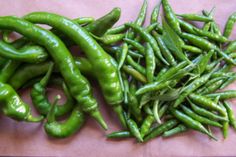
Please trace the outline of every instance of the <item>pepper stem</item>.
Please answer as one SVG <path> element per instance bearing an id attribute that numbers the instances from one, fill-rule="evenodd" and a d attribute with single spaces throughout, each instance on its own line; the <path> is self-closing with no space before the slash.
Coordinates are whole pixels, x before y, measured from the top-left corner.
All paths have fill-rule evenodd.
<path id="1" fill-rule="evenodd" d="M 47 72 L 45 76 L 40 80 L 40 84 L 44 87 L 46 86 L 49 80 L 53 70 L 54 65 L 55 64 L 51 63 Z"/>
<path id="2" fill-rule="evenodd" d="M 43 120 L 44 118 L 45 117 L 41 115 L 37 117 L 32 117 L 34 116 L 30 113 L 27 118 L 26 121 L 29 122 L 39 122 Z"/>
<path id="3" fill-rule="evenodd" d="M 55 108 L 59 99 L 61 99 L 61 97 L 62 96 L 58 95 L 54 98 L 54 101 L 50 108 L 50 109 L 47 115 L 47 121 L 50 123 L 55 121 Z"/>

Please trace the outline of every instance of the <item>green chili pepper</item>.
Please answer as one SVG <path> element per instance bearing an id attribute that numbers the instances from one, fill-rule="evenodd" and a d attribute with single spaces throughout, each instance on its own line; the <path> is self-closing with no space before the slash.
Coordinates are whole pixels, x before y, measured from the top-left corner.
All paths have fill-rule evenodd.
<path id="1" fill-rule="evenodd" d="M 206 128 L 204 128 L 204 126 L 199 122 L 193 119 L 180 111 L 173 108 L 170 109 L 170 110 L 173 115 L 180 121 L 189 128 L 199 131 L 207 135 L 215 140 L 217 140 L 213 135 L 208 132 Z"/>
<path id="2" fill-rule="evenodd" d="M 219 64 L 219 60 L 215 60 L 217 61 L 214 61 L 208 64 L 206 68 L 206 72 L 208 72 L 212 71 L 213 68 L 218 64 Z M 214 75 L 213 73 L 212 76 Z"/>
<path id="3" fill-rule="evenodd" d="M 197 69 L 195 69 L 192 71 L 196 74 L 199 74 L 200 75 L 205 71 L 206 67 L 208 64 L 211 58 L 214 53 L 214 50 L 210 50 L 207 54 L 202 56 L 201 58 L 197 63 Z"/>
<path id="4" fill-rule="evenodd" d="M 226 121 L 228 120 L 223 117 L 215 114 L 207 110 L 196 105 L 190 101 L 189 102 L 191 106 L 191 107 L 194 111 L 195 112 L 200 115 L 204 116 L 210 119 L 217 121 L 219 120 L 220 121 Z"/>
<path id="5" fill-rule="evenodd" d="M 64 138 L 69 136 L 75 133 L 81 128 L 84 123 L 85 119 L 85 117 L 82 111 L 79 107 L 80 106 L 75 106 L 69 118 L 65 121 L 61 123 L 55 121 L 55 108 L 57 101 L 57 99 L 52 105 L 50 110 L 47 116 L 47 121 L 44 125 L 44 129 L 46 133 L 50 136 L 58 138 Z"/>
<path id="6" fill-rule="evenodd" d="M 200 49 L 196 47 L 189 45 L 182 45 L 181 47 L 185 50 L 192 53 L 197 54 L 201 54 L 203 51 Z"/>
<path id="7" fill-rule="evenodd" d="M 103 121 L 100 114 L 97 109 L 97 103 L 93 97 L 87 80 L 81 75 L 79 71 L 75 66 L 74 61 L 70 53 L 63 43 L 56 36 L 50 32 L 46 30 L 34 25 L 31 23 L 16 17 L 13 17 L 10 16 L 6 17 L 1 17 L 0 20 L 0 28 L 10 29 L 20 33 L 24 35 L 36 43 L 38 43 L 46 48 L 51 56 L 57 64 L 69 88 L 72 95 L 76 98 L 78 102 L 82 102 L 79 104 L 87 107 L 89 106 L 90 111 L 93 109 L 93 112 L 90 112 L 94 117 L 99 117 L 96 119 L 98 119 L 103 122 Z M 61 64 L 62 61 L 65 64 Z M 84 91 L 87 90 L 87 92 Z"/>
<path id="8" fill-rule="evenodd" d="M 157 74 L 158 75 L 154 78 L 156 82 L 158 80 L 163 76 L 161 75 L 165 74 L 169 69 L 167 67 L 163 67 Z M 173 68 L 172 66 L 171 68 Z"/>
<path id="9" fill-rule="evenodd" d="M 146 136 L 150 129 L 155 119 L 153 115 L 147 115 L 147 116 L 144 120 L 142 124 L 140 129 L 140 133 L 142 137 Z"/>
<path id="10" fill-rule="evenodd" d="M 123 69 L 125 73 L 126 71 L 126 73 L 131 75 L 132 76 L 137 80 L 143 83 L 147 83 L 147 80 L 145 76 L 140 73 L 136 70 L 134 69 L 130 66 L 123 65 L 125 66 L 122 67 L 122 71 Z"/>
<path id="11" fill-rule="evenodd" d="M 8 59 L 11 59 L 24 62 L 37 63 L 41 62 L 46 60 L 48 56 L 44 49 L 42 47 L 34 45 L 25 46 L 18 50 L 19 49 L 16 49 L 11 45 L 2 41 L 0 41 L 0 56 L 4 57 Z"/>
<path id="12" fill-rule="evenodd" d="M 159 81 L 151 83 L 145 85 L 137 90 L 135 94 L 138 95 L 143 94 L 147 92 L 156 91 L 163 89 L 169 86 L 174 83 L 176 82 L 172 81 L 168 81 L 162 82 L 163 81 L 157 82 Z"/>
<path id="13" fill-rule="evenodd" d="M 181 31 L 179 23 L 177 18 L 171 7 L 168 2 L 168 0 L 162 0 L 162 4 L 165 15 L 165 17 L 168 23 L 171 27 L 176 33 L 180 33 Z"/>
<path id="14" fill-rule="evenodd" d="M 162 28 L 160 25 L 161 24 L 157 22 L 152 24 L 148 26 L 147 26 L 145 30 L 149 33 L 153 31 L 156 31 L 161 34 L 163 33 L 163 29 Z"/>
<path id="15" fill-rule="evenodd" d="M 125 126 L 125 121 L 122 112 L 121 102 L 123 101 L 123 95 L 120 83 L 116 64 L 112 57 L 109 56 L 89 35 L 85 30 L 74 22 L 64 17 L 54 14 L 42 13 L 32 13 L 24 17 L 28 20 L 32 22 L 46 23 L 63 32 L 69 36 L 77 43 L 86 55 L 88 59 L 92 65 L 95 74 L 101 87 L 104 97 L 108 104 L 112 106 L 114 110 L 117 114 L 122 124 Z M 106 75 L 100 72 L 106 72 Z"/>
<path id="16" fill-rule="evenodd" d="M 145 20 L 147 9 L 147 0 L 144 0 L 142 6 L 136 19 L 134 22 L 134 24 L 139 25 L 137 26 L 142 26 Z M 128 38 L 133 39 L 134 37 L 134 32 L 132 30 L 128 30 L 127 35 Z"/>
<path id="17" fill-rule="evenodd" d="M 231 44 L 229 44 L 224 52 L 227 54 L 231 54 L 231 53 L 236 51 L 236 40 L 233 41 L 229 43 Z M 234 52 L 234 54 L 235 54 L 235 53 Z"/>
<path id="18" fill-rule="evenodd" d="M 16 69 L 20 64 L 20 62 L 12 60 L 8 60 L 5 64 L 0 71 L 0 82 L 4 82 L 3 83 L 8 81 L 9 77 L 10 79 L 11 77 L 14 73 Z"/>
<path id="19" fill-rule="evenodd" d="M 118 132 L 113 132 L 109 134 L 106 135 L 107 138 L 112 138 L 112 139 L 116 138 L 120 139 L 118 138 L 127 138 L 132 136 L 130 132 L 128 131 L 116 131 Z"/>
<path id="20" fill-rule="evenodd" d="M 209 17 L 204 16 L 195 14 L 177 14 L 177 16 L 181 17 L 186 20 L 196 21 L 205 22 L 211 22 L 213 19 Z"/>
<path id="21" fill-rule="evenodd" d="M 214 98 L 218 96 L 219 96 L 219 99 L 222 100 L 234 98 L 236 97 L 236 90 L 229 90 L 221 92 L 219 92 L 205 95 L 210 98 Z"/>
<path id="22" fill-rule="evenodd" d="M 223 35 L 228 38 L 230 35 L 233 29 L 234 25 L 236 21 L 236 12 L 234 12 L 234 13 L 230 15 L 225 26 Z"/>
<path id="23" fill-rule="evenodd" d="M 219 80 L 217 81 L 213 84 L 212 85 L 205 88 L 205 89 L 200 93 L 204 95 L 207 94 L 214 92 L 219 89 L 222 85 L 222 83 L 225 81 L 223 80 Z"/>
<path id="24" fill-rule="evenodd" d="M 236 75 L 235 75 L 231 77 L 230 77 L 221 85 L 219 89 L 223 89 L 224 88 L 236 80 Z"/>
<path id="25" fill-rule="evenodd" d="M 230 125 L 235 129 L 236 129 L 236 121 L 233 110 L 231 107 L 231 106 L 228 102 L 224 101 L 223 104 L 227 112 L 228 117 Z"/>
<path id="26" fill-rule="evenodd" d="M 19 61 L 11 60 L 7 60 L 4 62 L 6 62 L 2 68 L 1 67 L 0 76 L 0 82 L 4 82 L 3 83 L 8 81 L 14 73 L 17 68 L 21 63 Z M 24 44 L 22 46 L 21 40 L 18 40 L 16 41 L 11 45 L 15 48 L 19 48 L 23 46 Z M 26 50 L 28 49 L 25 50 L 27 51 L 30 49 Z M 5 48 L 7 48 L 6 46 Z"/>
<path id="27" fill-rule="evenodd" d="M 149 134 L 144 137 L 144 142 L 148 142 L 147 141 L 156 137 L 160 135 L 166 131 L 172 128 L 178 124 L 178 121 L 174 119 L 170 120 L 158 126 L 152 130 Z"/>
<path id="28" fill-rule="evenodd" d="M 46 73 L 49 67 L 52 63 L 51 61 L 47 61 L 37 64 L 25 64 L 21 65 L 18 69 L 17 68 L 15 74 L 12 76 L 8 82 L 14 89 L 18 89 L 23 86 L 26 82 L 34 78 L 42 75 Z M 88 60 L 82 57 L 78 58 L 75 58 L 75 62 L 78 67 L 83 74 L 90 76 L 92 73 L 92 66 L 88 61 Z M 57 71 L 56 69 L 55 71 Z"/>
<path id="29" fill-rule="evenodd" d="M 160 36 L 154 31 L 152 33 L 158 44 L 163 55 L 167 61 L 171 66 L 175 66 L 177 64 L 174 58 L 169 50 Z"/>
<path id="30" fill-rule="evenodd" d="M 19 95 L 16 92 L 10 85 L 4 83 L 0 83 L 0 90 L 1 92 L 0 96 L 0 100 L 2 104 L 2 110 L 5 115 L 12 118 L 13 119 L 21 121 L 36 122 L 42 121 L 43 120 L 43 116 L 37 117 L 33 117 L 33 115 L 31 113 L 29 105 L 23 102 Z"/>
<path id="31" fill-rule="evenodd" d="M 222 51 L 218 49 L 216 50 L 221 57 L 229 64 L 236 65 L 236 62 L 229 56 Z"/>
<path id="32" fill-rule="evenodd" d="M 184 21 L 180 19 L 178 19 L 178 21 L 180 25 L 181 28 L 185 31 L 192 34 L 195 34 L 195 31 L 193 30 L 194 26 L 189 23 Z"/>
<path id="33" fill-rule="evenodd" d="M 127 28 L 126 28 L 124 24 L 122 24 L 122 25 L 108 29 L 106 33 L 107 34 L 116 34 L 124 32 Z"/>
<path id="34" fill-rule="evenodd" d="M 148 82 L 153 82 L 154 78 L 154 74 L 156 66 L 155 57 L 153 50 L 150 44 L 147 43 L 146 48 L 146 56 L 145 54 L 146 62 L 146 75 Z"/>
<path id="35" fill-rule="evenodd" d="M 222 122 L 223 127 L 222 128 L 223 137 L 226 138 L 227 138 L 228 134 L 229 127 L 229 116 L 225 107 L 222 103 L 219 103 L 219 106 L 227 113 L 223 116 L 228 119 L 228 121 L 226 121 Z"/>
<path id="36" fill-rule="evenodd" d="M 164 132 L 162 136 L 164 137 L 168 137 L 181 133 L 186 131 L 187 129 L 187 127 L 185 125 L 181 124 L 180 124 L 174 128 Z"/>
<path id="37" fill-rule="evenodd" d="M 151 108 L 151 103 L 147 103 L 149 104 L 146 104 L 143 108 L 146 114 L 151 115 L 153 115 L 153 112 Z"/>
<path id="38" fill-rule="evenodd" d="M 158 19 L 160 11 L 161 2 L 159 2 L 154 8 L 151 14 L 150 24 L 151 23 L 152 24 L 158 22 Z"/>
<path id="39" fill-rule="evenodd" d="M 144 75 L 146 75 L 146 70 L 143 66 L 138 63 L 136 63 L 130 55 L 127 55 L 126 60 L 129 65 L 130 65 L 139 72 Z"/>
<path id="40" fill-rule="evenodd" d="M 201 30 L 202 29 L 193 28 L 193 29 L 196 33 L 197 35 L 204 36 L 208 38 L 217 42 L 223 43 L 228 41 L 229 40 L 225 37 L 217 34 L 213 34 L 213 33 Z"/>
<path id="41" fill-rule="evenodd" d="M 138 53 L 140 52 L 128 50 L 128 54 L 133 57 L 136 58 L 141 59 L 139 58 L 144 58 L 144 56 L 140 54 Z"/>
<path id="42" fill-rule="evenodd" d="M 34 85 L 31 91 L 31 95 L 32 101 L 37 110 L 40 114 L 45 115 L 49 112 L 51 104 L 50 103 L 47 98 L 45 94 L 46 92 L 46 87 L 53 69 L 53 63 L 52 66 L 51 64 L 47 73 L 38 83 L 34 84 Z M 70 112 L 72 108 L 74 103 L 73 99 L 70 94 L 64 82 L 62 82 L 62 86 L 67 99 L 66 103 L 64 105 L 56 106 L 55 107 L 55 116 L 60 116 L 64 115 L 69 112 Z"/>
<path id="43" fill-rule="evenodd" d="M 207 40 L 196 35 L 191 34 L 187 33 L 181 33 L 181 37 L 188 40 L 190 42 L 196 46 L 204 50 L 207 50 L 208 51 L 212 49 L 216 49 L 216 46 L 211 43 Z"/>
<path id="44" fill-rule="evenodd" d="M 209 31 L 209 30 L 212 25 L 212 23 L 210 22 L 206 22 L 203 26 L 202 30 L 205 31 Z M 193 34 L 195 33 L 189 32 Z"/>
<path id="45" fill-rule="evenodd" d="M 161 124 L 162 123 L 160 118 L 158 109 L 159 107 L 159 100 L 157 99 L 158 100 L 154 100 L 153 105 L 153 115 L 155 119 L 157 122 L 157 123 Z"/>
<path id="46" fill-rule="evenodd" d="M 122 39 L 130 45 L 132 45 L 136 50 L 137 48 L 137 51 L 141 53 L 143 55 L 145 55 L 145 50 L 144 46 L 143 46 L 138 42 L 135 41 L 128 38 L 127 38 Z"/>
<path id="47" fill-rule="evenodd" d="M 80 17 L 72 20 L 76 21 L 75 22 L 81 25 L 86 25 L 91 23 L 95 21 L 93 17 Z"/>
<path id="48" fill-rule="evenodd" d="M 120 58 L 119 64 L 118 65 L 118 69 L 122 69 L 121 68 L 123 65 L 126 59 L 126 57 L 128 53 L 128 46 L 125 42 L 122 47 L 122 52 Z"/>
<path id="49" fill-rule="evenodd" d="M 220 56 L 224 58 L 226 62 L 230 63 L 231 64 L 236 65 L 236 64 L 233 59 L 228 56 L 228 55 L 223 52 L 213 44 L 211 43 L 207 40 L 192 34 L 185 33 L 181 33 L 181 37 L 182 37 L 190 41 L 190 42 L 196 46 L 208 51 L 212 49 L 216 50 Z"/>
<path id="50" fill-rule="evenodd" d="M 91 33 L 91 36 L 98 41 L 104 44 L 110 45 L 115 44 L 121 41 L 122 41 L 125 36 L 124 34 L 117 34 L 105 35 L 101 37 L 96 36 Z"/>
<path id="51" fill-rule="evenodd" d="M 156 77 L 156 81 L 160 81 L 164 80 L 169 79 L 180 70 L 187 66 L 188 64 L 188 62 L 184 61 L 181 62 L 177 65 L 173 67 L 172 67 L 169 69 L 164 73 L 162 73 L 158 74 L 157 79 Z"/>
<path id="52" fill-rule="evenodd" d="M 189 108 L 183 105 L 181 107 L 186 115 L 187 115 L 193 119 L 203 124 L 205 124 L 218 127 L 222 127 L 223 126 L 219 123 L 212 120 L 206 118 L 195 113 Z"/>
<path id="53" fill-rule="evenodd" d="M 158 46 L 156 41 L 155 40 L 151 35 L 146 32 L 146 30 L 139 26 L 135 24 L 130 23 L 126 23 L 128 24 L 124 24 L 128 27 L 131 27 L 135 32 L 139 33 L 144 40 L 149 43 L 150 43 L 151 47 L 152 47 L 156 56 L 164 63 L 168 65 L 168 63 L 163 57 Z"/>
<path id="54" fill-rule="evenodd" d="M 233 72 L 234 73 L 230 72 L 218 71 L 214 73 L 213 73 L 211 77 L 212 78 L 220 77 L 224 77 L 227 78 L 228 77 L 229 78 L 235 76 L 235 73 Z M 221 68 L 221 70 L 222 70 L 222 69 Z"/>
<path id="55" fill-rule="evenodd" d="M 136 137 L 139 142 L 143 142 L 143 139 L 141 135 L 137 125 L 135 121 L 127 117 L 126 113 L 124 113 L 124 116 L 126 120 L 128 128 L 129 128 L 131 134 L 135 137 Z"/>
<path id="56" fill-rule="evenodd" d="M 137 121 L 141 121 L 142 120 L 142 116 L 141 109 L 139 107 L 139 102 L 136 96 L 135 95 L 136 89 L 136 85 L 134 80 L 133 79 L 130 83 L 130 86 L 128 94 L 128 106 L 130 110 L 130 111 Z"/>
<path id="57" fill-rule="evenodd" d="M 135 24 L 139 25 L 140 26 L 144 23 L 147 11 L 147 0 L 144 0 L 141 8 L 138 15 L 136 21 L 135 19 Z"/>
<path id="58" fill-rule="evenodd" d="M 168 110 L 169 104 L 165 104 L 160 108 L 159 112 L 159 116 L 161 119 Z"/>
<path id="59" fill-rule="evenodd" d="M 141 88 L 137 90 L 136 95 L 139 95 L 144 93 L 153 91 L 160 90 L 164 88 L 169 86 L 174 85 L 178 82 L 176 81 L 171 80 L 172 78 L 177 79 L 179 79 L 183 77 L 186 72 L 187 74 L 188 70 L 186 69 L 182 69 L 184 70 L 180 71 L 174 75 L 172 76 L 171 76 L 164 78 L 164 77 L 162 78 L 166 80 L 165 81 L 161 79 L 152 83 L 147 84 L 142 87 Z M 192 89 L 194 89 L 193 87 Z M 169 81 L 166 81 L 167 80 Z"/>
<path id="60" fill-rule="evenodd" d="M 85 25 L 85 29 L 94 35 L 99 36 L 97 37 L 101 37 L 104 33 L 105 34 L 107 30 L 111 28 L 119 19 L 120 18 L 121 10 L 120 8 L 115 8 L 107 14 L 102 17 L 91 23 L 86 26 Z M 29 17 L 28 14 L 27 16 Z"/>
<path id="61" fill-rule="evenodd" d="M 178 99 L 177 98 L 173 105 L 175 108 L 183 102 L 187 96 L 193 92 L 208 81 L 213 72 L 212 72 L 208 74 L 206 74 L 204 75 L 199 78 L 196 79 L 188 85 L 181 90 L 183 91 L 180 95 Z"/>
<path id="62" fill-rule="evenodd" d="M 222 108 L 218 106 L 215 102 L 208 98 L 204 96 L 197 94 L 192 93 L 192 94 L 189 95 L 189 98 L 195 103 L 205 108 L 212 110 L 217 111 L 223 115 L 225 115 L 224 109 L 223 111 Z"/>

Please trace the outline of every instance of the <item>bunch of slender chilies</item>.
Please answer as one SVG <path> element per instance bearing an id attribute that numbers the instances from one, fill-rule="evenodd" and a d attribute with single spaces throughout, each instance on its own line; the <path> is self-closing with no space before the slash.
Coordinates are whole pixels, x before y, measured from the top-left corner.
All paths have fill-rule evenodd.
<path id="1" fill-rule="evenodd" d="M 97 80 L 107 104 L 111 107 L 116 114 L 123 128 L 119 131 L 108 134 L 107 138 L 120 138 L 135 137 L 138 142 L 145 142 L 158 136 L 169 137 L 192 129 L 207 135 L 214 140 L 218 139 L 211 133 L 211 126 L 221 128 L 224 137 L 227 137 L 229 125 L 236 129 L 236 122 L 231 105 L 225 100 L 236 97 L 236 90 L 216 91 L 227 86 L 236 79 L 236 73 L 231 71 L 236 64 L 236 42 L 228 39 L 233 29 L 236 18 L 236 13 L 232 14 L 227 21 L 223 35 L 213 18 L 214 7 L 211 11 L 202 10 L 202 14 L 175 14 L 167 0 L 163 0 L 156 6 L 152 12 L 149 25 L 145 27 L 142 26 L 145 20 L 147 8 L 147 0 L 144 1 L 136 20 L 113 28 L 113 25 L 119 20 L 121 11 L 119 8 L 114 8 L 111 12 L 96 20 L 91 17 L 83 17 L 72 20 L 60 15 L 44 12 L 33 12 L 21 18 L 14 16 L 0 16 L 0 27 L 2 34 L 2 39 L 0 43 L 0 100 L 3 114 L 18 121 L 37 122 L 44 122 L 44 130 L 49 136 L 64 138 L 76 133 L 83 125 L 85 121 L 85 114 L 92 117 L 104 129 L 108 128 L 99 109 L 98 104 L 93 95 L 92 89 L 88 80 L 85 76 Z M 30 107 L 20 97 L 16 91 L 31 86 L 31 96 L 33 104 L 40 116 L 33 116 Z M 64 104 L 59 104 L 60 95 L 55 96 L 54 101 L 49 101 L 46 90 L 49 84 L 58 86 L 63 90 L 66 100 Z M 74 57 L 68 49 L 72 46 L 78 46 L 85 57 Z M 21 34 L 20 38 L 13 40 L 9 36 L 14 32 Z M 204 24 L 201 28 L 194 25 L 195 20 Z M 36 24 L 46 24 L 52 28 L 46 29 Z M 59 119 L 65 115 L 69 116 L 62 123 Z M 160 6 L 163 8 L 163 15 L 159 15 Z"/>

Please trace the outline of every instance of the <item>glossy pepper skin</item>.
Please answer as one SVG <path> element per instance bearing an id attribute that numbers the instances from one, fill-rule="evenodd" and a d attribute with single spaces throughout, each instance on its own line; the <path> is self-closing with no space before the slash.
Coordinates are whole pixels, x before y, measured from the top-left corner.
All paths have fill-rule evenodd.
<path id="1" fill-rule="evenodd" d="M 19 67 L 7 82 L 16 90 L 20 88 L 26 83 L 32 79 L 33 79 L 39 76 L 46 74 L 46 71 L 47 73 L 49 66 L 53 63 L 50 61 L 46 61 L 38 64 L 33 64 L 27 63 L 29 64 L 23 64 L 20 66 Z M 92 66 L 89 61 L 85 58 L 81 57 L 77 58 L 75 58 L 75 63 L 81 72 L 83 74 L 87 76 L 91 76 L 93 72 L 92 67 Z M 59 72 L 57 67 L 53 67 L 55 68 L 53 72 Z"/>
<path id="2" fill-rule="evenodd" d="M 11 60 L 7 60 L 7 61 L 3 67 L 1 68 L 0 73 L 0 82 L 4 82 L 3 83 L 7 82 L 10 77 L 11 79 L 11 77 L 14 73 L 17 68 L 20 64 L 18 61 Z"/>
<path id="3" fill-rule="evenodd" d="M 55 110 L 56 102 L 54 102 L 49 113 L 47 117 L 47 121 L 44 125 L 44 129 L 46 133 L 50 136 L 58 138 L 65 138 L 75 133 L 81 128 L 85 121 L 85 116 L 79 106 L 75 106 L 69 117 L 66 121 L 62 122 L 57 122 L 55 119 Z"/>
<path id="4" fill-rule="evenodd" d="M 172 28 L 176 33 L 180 33 L 181 31 L 179 23 L 177 18 L 170 5 L 168 2 L 168 0 L 162 0 L 162 4 L 165 15 L 165 17 L 167 21 Z"/>
<path id="5" fill-rule="evenodd" d="M 128 131 L 116 131 L 118 132 L 113 132 L 109 134 L 106 135 L 107 138 L 115 139 L 124 138 L 132 137 L 131 133 Z"/>
<path id="6" fill-rule="evenodd" d="M 18 49 L 14 48 L 11 44 L 6 43 L 2 41 L 0 41 L 0 56 L 10 59 L 19 61 L 33 63 L 37 63 L 45 61 L 48 57 L 48 55 L 44 48 L 41 47 L 36 45 L 28 45 L 21 47 L 23 48 Z"/>
<path id="7" fill-rule="evenodd" d="M 2 110 L 5 115 L 10 117 L 16 120 L 22 121 L 37 122 L 41 121 L 43 118 L 44 117 L 40 117 L 36 118 L 32 116 L 29 105 L 23 102 L 20 97 L 13 88 L 9 85 L 4 83 L 0 83 L 0 102 L 1 102 L 3 106 Z"/>
<path id="8" fill-rule="evenodd" d="M 47 98 L 46 93 L 46 87 L 51 75 L 53 69 L 53 65 L 52 63 L 49 67 L 48 71 L 46 74 L 40 81 L 33 85 L 32 89 L 31 90 L 31 95 L 32 101 L 37 110 L 41 115 L 45 115 L 49 112 L 51 105 L 51 104 Z M 55 116 L 60 116 L 64 115 L 69 112 L 70 112 L 74 104 L 74 101 L 69 92 L 64 82 L 63 81 L 61 82 L 66 98 L 67 96 L 67 100 L 64 105 L 59 105 L 55 106 Z"/>
<path id="9" fill-rule="evenodd" d="M 182 112 L 173 108 L 170 109 L 172 110 L 170 110 L 173 115 L 180 121 L 185 125 L 190 128 L 201 132 L 216 140 L 217 140 L 213 135 L 209 133 L 205 127 L 199 122 L 193 119 Z"/>
<path id="10" fill-rule="evenodd" d="M 150 141 L 149 140 L 154 138 L 160 135 L 166 131 L 172 128 L 178 124 L 178 121 L 176 119 L 172 119 L 158 126 L 154 129 L 146 136 L 145 135 L 144 142 Z"/>
<path id="11" fill-rule="evenodd" d="M 236 21 L 236 12 L 232 13 L 234 14 L 231 14 L 227 21 L 227 22 L 225 26 L 223 35 L 228 38 L 230 36 L 233 29 L 234 25 Z"/>
<path id="12" fill-rule="evenodd" d="M 107 103 L 111 105 L 116 113 L 117 113 L 122 124 L 126 126 L 125 120 L 122 113 L 122 109 L 121 104 L 123 100 L 123 95 L 118 75 L 117 65 L 114 59 L 105 52 L 89 34 L 88 32 L 71 20 L 61 16 L 54 14 L 47 13 L 41 12 L 36 12 L 25 16 L 28 21 L 35 23 L 40 23 L 47 24 L 62 32 L 71 37 L 72 40 L 81 48 L 88 58 L 93 67 L 94 73 L 100 85 L 104 96 Z"/>
<path id="13" fill-rule="evenodd" d="M 120 18 L 121 10 L 120 8 L 115 8 L 107 14 L 102 17 L 91 23 L 86 26 L 85 27 L 86 30 L 92 33 L 92 34 L 100 37 L 105 34 L 107 30 L 111 28 L 119 19 Z"/>
<path id="14" fill-rule="evenodd" d="M 5 62 L 6 62 L 2 68 L 1 67 L 0 74 L 0 82 L 3 82 L 4 83 L 8 81 L 14 73 L 17 68 L 21 63 L 19 61 L 11 60 L 6 59 Z M 23 39 L 26 39 L 24 38 L 21 38 L 17 40 L 12 43 L 12 47 L 17 48 L 17 49 L 20 48 L 25 45 L 25 40 L 22 42 Z"/>
<path id="15" fill-rule="evenodd" d="M 140 26 L 136 25 L 138 24 L 130 23 L 126 23 L 125 26 L 129 28 L 132 28 L 135 32 L 139 33 L 142 38 L 147 42 L 150 44 L 153 49 L 155 54 L 161 61 L 167 65 L 168 65 L 168 63 L 163 57 L 156 41 L 147 31 Z"/>
<path id="16" fill-rule="evenodd" d="M 39 27 L 29 22 L 19 18 L 10 16 L 0 17 L 0 29 L 6 29 L 13 30 L 21 34 L 30 39 L 34 42 L 39 44 L 45 47 L 48 51 L 51 56 L 58 67 L 65 81 L 69 88 L 71 94 L 75 98 L 79 105 L 83 106 L 83 110 L 88 112 L 93 117 L 97 120 L 106 128 L 107 127 L 98 109 L 97 103 L 92 94 L 91 88 L 87 80 L 82 76 L 80 72 L 76 66 L 73 58 L 68 50 L 62 41 L 52 33 L 49 31 Z"/>

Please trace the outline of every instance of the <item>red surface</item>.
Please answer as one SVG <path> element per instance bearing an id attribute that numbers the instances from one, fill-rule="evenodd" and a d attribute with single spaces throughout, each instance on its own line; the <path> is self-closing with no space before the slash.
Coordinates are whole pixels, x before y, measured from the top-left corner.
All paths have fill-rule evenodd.
<path id="1" fill-rule="evenodd" d="M 204 135 L 193 131 L 167 139 L 157 138 L 145 144 L 137 144 L 134 139 L 114 141 L 105 139 L 105 134 L 120 129 L 119 124 L 114 115 L 109 108 L 105 106 L 104 100 L 100 94 L 95 94 L 101 107 L 102 112 L 109 126 L 109 130 L 105 132 L 93 121 L 89 119 L 79 133 L 67 139 L 52 139 L 47 137 L 41 124 L 31 124 L 23 122 L 17 122 L 3 116 L 0 119 L 0 155 L 35 156 L 93 156 L 102 157 L 108 155 L 114 157 L 119 156 L 133 156 L 137 157 L 142 156 L 177 156 L 211 156 L 236 155 L 236 132 L 230 129 L 229 137 L 224 141 L 222 137 L 219 129 L 212 130 L 219 139 L 217 142 L 210 140 Z M 0 16 L 13 15 L 22 16 L 33 11 L 45 11 L 57 13 L 73 18 L 80 16 L 92 16 L 97 18 L 103 15 L 109 11 L 114 7 L 121 7 L 122 11 L 121 19 L 118 24 L 125 22 L 134 20 L 142 3 L 142 0 L 56 0 L 0 0 Z M 216 5 L 215 17 L 218 24 L 223 28 L 228 16 L 236 10 L 236 0 L 193 0 L 189 1 L 183 0 L 169 0 L 176 13 L 200 13 L 203 8 L 209 10 Z M 149 5 L 147 19 L 149 19 L 151 11 L 157 0 L 148 0 Z M 22 91 L 22 96 L 26 102 L 31 103 L 29 96 L 28 91 Z M 231 39 L 236 38 L 236 28 Z M 235 89 L 235 85 L 231 85 L 228 89 Z M 51 96 L 59 91 L 52 90 Z M 99 89 L 95 88 L 95 93 L 99 93 Z M 236 102 L 232 100 L 233 105 Z M 236 107 L 234 108 L 236 112 Z"/>

